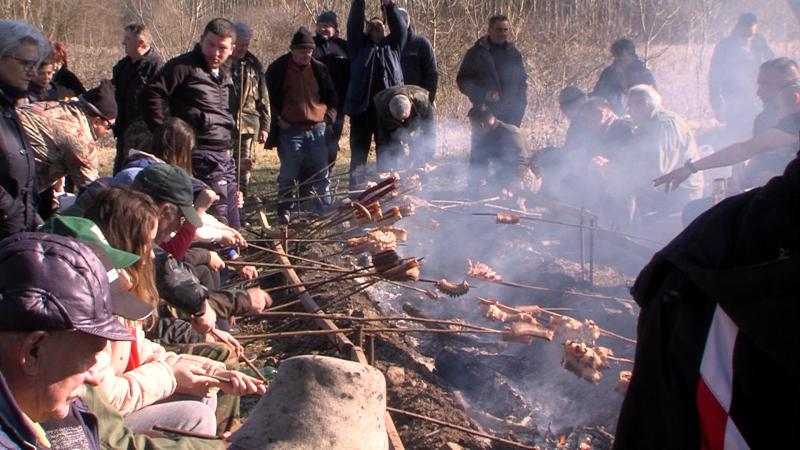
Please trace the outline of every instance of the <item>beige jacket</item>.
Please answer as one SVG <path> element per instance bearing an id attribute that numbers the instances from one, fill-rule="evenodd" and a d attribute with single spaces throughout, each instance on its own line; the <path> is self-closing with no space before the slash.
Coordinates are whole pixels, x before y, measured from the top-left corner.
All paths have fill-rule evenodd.
<path id="1" fill-rule="evenodd" d="M 102 379 L 100 386 L 107 395 L 108 402 L 124 416 L 170 396 L 176 391 L 177 382 L 171 366 L 180 361 L 190 361 L 197 364 L 199 368 L 214 367 L 215 370 L 224 370 L 224 364 L 201 357 L 190 355 L 179 355 L 167 351 L 161 346 L 145 338 L 143 328 L 139 325 L 135 329 L 137 346 L 141 365 L 137 368 L 124 373 L 130 354 L 131 344 L 126 342 L 109 343 L 104 351 L 98 357 L 102 368 Z"/>

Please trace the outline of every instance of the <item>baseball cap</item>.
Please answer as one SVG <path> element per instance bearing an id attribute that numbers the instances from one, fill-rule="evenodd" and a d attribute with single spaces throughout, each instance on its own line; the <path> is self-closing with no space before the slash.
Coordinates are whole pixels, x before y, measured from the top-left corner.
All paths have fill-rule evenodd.
<path id="1" fill-rule="evenodd" d="M 0 331 L 75 330 L 106 339 L 118 341 L 132 341 L 135 337 L 115 316 L 112 310 L 110 289 L 107 271 L 97 254 L 85 243 L 72 238 L 39 232 L 18 233 L 0 241 L 0 300 Z M 101 251 L 100 256 L 106 255 Z"/>
<path id="2" fill-rule="evenodd" d="M 117 269 L 128 267 L 139 261 L 139 256 L 113 247 L 109 244 L 99 227 L 89 219 L 78 217 L 56 215 L 43 224 L 39 231 L 78 239 L 88 244 L 100 259 L 106 269 L 110 287 L 112 312 L 117 315 L 130 320 L 143 320 L 154 312 L 151 306 L 129 291 L 123 284 Z"/>
<path id="3" fill-rule="evenodd" d="M 193 206 L 193 191 L 191 177 L 181 168 L 165 163 L 154 163 L 143 169 L 135 178 L 132 187 L 146 193 L 157 202 L 167 202 L 175 204 L 181 211 L 186 220 L 196 227 L 201 227 L 203 223 Z"/>

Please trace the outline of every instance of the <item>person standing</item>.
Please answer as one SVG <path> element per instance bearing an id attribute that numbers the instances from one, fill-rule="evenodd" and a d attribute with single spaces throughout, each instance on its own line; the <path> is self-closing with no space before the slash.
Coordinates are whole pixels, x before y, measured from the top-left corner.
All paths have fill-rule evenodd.
<path id="1" fill-rule="evenodd" d="M 35 163 L 33 149 L 25 136 L 15 109 L 16 101 L 25 96 L 30 81 L 35 74 L 40 61 L 49 50 L 49 44 L 40 32 L 27 23 L 22 21 L 0 20 L 0 114 L 0 175 L 0 239 L 21 231 L 32 231 L 36 225 L 37 196 Z"/>
<path id="2" fill-rule="evenodd" d="M 510 21 L 506 16 L 496 15 L 489 18 L 487 34 L 479 39 L 475 43 L 466 53 L 461 63 L 456 80 L 460 91 L 470 99 L 473 107 L 483 104 L 487 104 L 500 122 L 520 127 L 527 105 L 527 74 L 521 54 L 514 44 L 509 41 Z"/>
<path id="3" fill-rule="evenodd" d="M 86 92 L 85 87 L 76 74 L 69 70 L 68 65 L 68 56 L 65 44 L 61 42 L 55 41 L 51 43 L 51 55 L 54 59 L 55 67 L 54 65 L 55 73 L 52 79 L 52 84 L 56 89 L 58 98 L 60 99 L 76 97 Z"/>
<path id="4" fill-rule="evenodd" d="M 248 24 L 236 21 L 234 25 L 236 32 L 235 46 L 230 61 L 231 73 L 233 84 L 230 99 L 230 109 L 234 115 L 234 119 L 237 125 L 233 142 L 233 154 L 239 173 L 240 190 L 246 196 L 252 169 L 255 163 L 255 155 L 256 143 L 262 145 L 266 143 L 270 119 L 269 100 L 264 77 L 264 69 L 258 58 L 248 50 L 253 33 Z"/>
<path id="5" fill-rule="evenodd" d="M 773 58 L 774 54 L 763 35 L 758 32 L 758 19 L 753 13 L 745 13 L 740 16 L 732 33 L 717 44 L 712 57 L 709 70 L 709 100 L 718 121 L 724 124 L 727 144 L 749 138 L 752 123 L 758 112 L 758 100 L 752 87 L 756 84 L 759 67 L 762 63 Z"/>
<path id="6" fill-rule="evenodd" d="M 118 61 L 113 68 L 111 81 L 114 87 L 118 111 L 114 131 L 117 147 L 113 168 L 113 175 L 121 171 L 130 148 L 142 149 L 145 142 L 149 140 L 149 133 L 143 120 L 139 104 L 139 96 L 142 89 L 153 75 L 163 66 L 164 62 L 158 51 L 151 45 L 152 39 L 150 32 L 144 24 L 138 23 L 131 23 L 124 28 L 122 44 L 125 52 L 125 57 Z"/>
<path id="7" fill-rule="evenodd" d="M 637 55 L 635 44 L 629 38 L 619 38 L 611 45 L 611 52 L 614 62 L 603 70 L 590 96 L 604 98 L 610 105 L 617 116 L 623 116 L 626 111 L 626 105 L 627 93 L 630 88 L 637 85 L 647 85 L 657 87 L 653 75 L 642 60 Z"/>
<path id="8" fill-rule="evenodd" d="M 271 106 L 273 112 L 267 146 L 269 148 L 277 147 L 281 165 L 278 177 L 278 221 L 284 224 L 290 222 L 290 212 L 295 206 L 290 197 L 293 186 L 304 166 L 313 177 L 308 183 L 319 197 L 317 204 L 318 209 L 331 204 L 327 166 L 328 160 L 326 137 L 326 128 L 335 122 L 337 99 L 331 77 L 326 66 L 312 57 L 315 46 L 312 33 L 302 26 L 293 36 L 289 52 L 275 60 L 267 69 L 266 76 Z"/>
<path id="9" fill-rule="evenodd" d="M 438 86 L 438 82 L 439 76 L 435 53 L 430 41 L 424 36 L 413 31 L 411 24 L 411 19 L 407 10 L 400 8 L 401 19 L 408 25 L 408 36 L 401 57 L 401 65 L 403 73 L 404 84 L 422 87 L 428 91 L 430 103 L 434 104 Z"/>
<path id="10" fill-rule="evenodd" d="M 403 84 L 403 76 L 400 57 L 407 38 L 408 28 L 400 19 L 397 6 L 390 0 L 381 0 L 381 5 L 391 34 L 386 36 L 384 19 L 375 16 L 368 21 L 364 32 L 365 12 L 365 0 L 353 0 L 349 14 L 347 39 L 351 54 L 351 75 L 349 87 L 344 105 L 344 111 L 350 118 L 350 145 L 351 149 L 350 182 L 352 188 L 363 181 L 356 171 L 366 164 L 372 139 L 377 130 L 377 125 L 373 99 L 380 92 L 388 87 Z M 379 144 L 376 148 L 376 157 L 378 161 L 378 170 L 382 170 L 384 162 Z"/>
<path id="11" fill-rule="evenodd" d="M 231 156 L 232 133 L 236 125 L 230 110 L 229 95 L 233 83 L 225 63 L 231 54 L 236 36 L 234 25 L 226 19 L 216 18 L 207 24 L 198 44 L 191 51 L 170 60 L 165 65 L 143 89 L 140 98 L 143 118 L 152 132 L 165 121 L 163 106 L 168 104 L 171 115 L 181 118 L 195 128 L 197 148 L 193 151 L 192 160 L 193 175 L 211 187 L 220 199 L 211 209 L 211 213 L 228 225 L 236 229 L 240 228 L 239 211 L 239 197 L 235 165 Z"/>
<path id="12" fill-rule="evenodd" d="M 350 56 L 347 41 L 339 37 L 339 29 L 337 15 L 331 10 L 322 13 L 318 16 L 316 24 L 316 33 L 314 37 L 315 49 L 312 56 L 327 67 L 333 82 L 339 102 L 337 106 L 337 111 L 341 111 L 341 105 L 345 100 L 350 79 Z M 327 137 L 328 147 L 328 161 L 332 166 L 335 162 L 340 148 L 339 144 L 343 129 L 345 115 L 340 113 L 330 129 Z"/>

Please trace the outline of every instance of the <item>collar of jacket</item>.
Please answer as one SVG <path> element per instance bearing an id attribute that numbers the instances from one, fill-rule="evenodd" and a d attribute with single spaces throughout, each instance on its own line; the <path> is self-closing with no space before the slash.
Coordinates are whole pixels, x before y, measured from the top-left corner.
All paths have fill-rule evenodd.
<path id="1" fill-rule="evenodd" d="M 478 39 L 475 43 L 475 45 L 483 48 L 487 50 L 489 50 L 491 46 L 488 35 L 484 35 L 484 36 Z M 509 49 L 515 48 L 515 44 L 514 43 L 510 41 L 506 41 L 506 48 Z"/>

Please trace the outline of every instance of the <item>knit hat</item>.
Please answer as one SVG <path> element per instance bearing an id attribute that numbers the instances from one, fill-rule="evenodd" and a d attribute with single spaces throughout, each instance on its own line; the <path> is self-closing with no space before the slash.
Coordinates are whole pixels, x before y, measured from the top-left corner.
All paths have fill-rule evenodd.
<path id="1" fill-rule="evenodd" d="M 117 112 L 117 106 L 115 98 L 114 87 L 109 80 L 102 80 L 98 86 L 89 90 L 81 95 L 79 99 L 89 106 L 93 113 L 108 120 L 112 120 L 116 118 Z"/>
<path id="2" fill-rule="evenodd" d="M 403 121 L 410 117 L 412 106 L 410 99 L 405 95 L 395 95 L 389 102 L 388 106 L 390 113 L 396 120 Z"/>
<path id="3" fill-rule="evenodd" d="M 758 23 L 758 19 L 756 15 L 752 13 L 745 13 L 740 15 L 737 22 L 738 26 L 751 26 Z"/>
<path id="4" fill-rule="evenodd" d="M 330 10 L 326 10 L 319 15 L 317 19 L 317 23 L 324 22 L 332 24 L 337 31 L 339 29 L 338 24 L 338 20 L 337 16 L 334 12 Z"/>
<path id="5" fill-rule="evenodd" d="M 300 27 L 294 35 L 292 39 L 290 49 L 314 49 L 315 45 L 312 33 L 308 29 L 304 27 Z"/>

